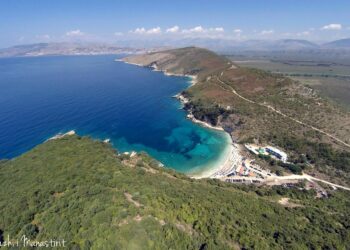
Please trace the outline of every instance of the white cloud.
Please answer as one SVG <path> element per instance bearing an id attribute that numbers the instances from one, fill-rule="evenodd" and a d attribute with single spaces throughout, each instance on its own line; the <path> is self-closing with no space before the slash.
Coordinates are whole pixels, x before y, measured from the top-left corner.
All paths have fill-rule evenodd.
<path id="1" fill-rule="evenodd" d="M 161 28 L 160 27 L 157 27 L 147 30 L 147 32 L 145 33 L 150 34 L 160 34 L 161 32 Z"/>
<path id="2" fill-rule="evenodd" d="M 184 33 L 201 33 L 205 31 L 203 27 L 201 26 L 197 26 L 196 27 L 189 29 L 185 29 L 181 31 Z"/>
<path id="3" fill-rule="evenodd" d="M 234 29 L 233 32 L 237 34 L 241 34 L 243 31 L 240 29 Z"/>
<path id="4" fill-rule="evenodd" d="M 66 32 L 66 36 L 82 36 L 85 34 L 78 29 L 76 30 L 74 30 Z"/>
<path id="5" fill-rule="evenodd" d="M 196 27 L 189 29 L 184 29 L 183 28 L 182 33 L 189 34 L 209 34 L 218 33 L 222 33 L 224 32 L 224 28 L 223 27 L 205 28 L 201 27 L 203 26 L 196 26 Z"/>
<path id="6" fill-rule="evenodd" d="M 131 33 L 140 35 L 147 34 L 160 34 L 161 32 L 161 28 L 159 27 L 152 28 L 147 30 L 146 29 L 142 27 L 143 28 L 137 28 L 134 30 L 129 32 Z"/>
<path id="7" fill-rule="evenodd" d="M 146 33 L 146 29 L 142 27 L 143 28 L 137 28 L 133 31 L 130 31 L 130 33 L 141 34 L 145 34 Z"/>
<path id="8" fill-rule="evenodd" d="M 123 36 L 123 33 L 121 32 L 116 32 L 115 31 L 114 36 Z"/>
<path id="9" fill-rule="evenodd" d="M 320 29 L 323 30 L 340 30 L 342 29 L 342 25 L 340 24 L 329 24 L 324 26 Z"/>
<path id="10" fill-rule="evenodd" d="M 201 26 L 196 26 L 198 27 L 193 27 L 195 28 L 189 30 L 192 32 L 198 32 L 199 33 L 204 32 L 204 28 Z"/>
<path id="11" fill-rule="evenodd" d="M 269 35 L 274 34 L 274 30 L 264 30 L 259 33 L 262 35 Z"/>
<path id="12" fill-rule="evenodd" d="M 180 29 L 180 27 L 176 25 L 175 26 L 167 28 L 164 33 L 171 34 L 176 34 L 193 35 L 197 36 L 201 35 L 205 35 L 214 36 L 221 35 L 225 32 L 223 27 L 219 27 L 205 28 L 200 25 L 192 28 L 186 29 Z M 129 33 L 131 34 L 144 35 L 159 34 L 163 34 L 162 30 L 159 26 L 150 29 L 146 29 L 143 27 L 136 28 L 135 30 L 130 30 Z"/>
<path id="13" fill-rule="evenodd" d="M 211 31 L 220 32 L 224 32 L 224 28 L 220 27 L 215 27 L 217 28 L 209 29 Z"/>
<path id="14" fill-rule="evenodd" d="M 166 29 L 166 33 L 176 33 L 180 30 L 179 26 L 176 25 L 170 28 Z"/>

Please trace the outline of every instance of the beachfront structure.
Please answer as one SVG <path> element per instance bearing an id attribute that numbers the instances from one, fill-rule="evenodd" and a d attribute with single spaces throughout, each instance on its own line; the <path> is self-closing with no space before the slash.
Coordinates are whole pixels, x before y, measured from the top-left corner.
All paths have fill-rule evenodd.
<path id="1" fill-rule="evenodd" d="M 281 160 L 283 162 L 287 162 L 287 154 L 284 152 L 276 148 L 269 146 L 268 145 L 265 149 L 269 154 L 274 156 Z"/>
<path id="2" fill-rule="evenodd" d="M 245 147 L 251 152 L 257 155 L 269 155 L 273 157 L 282 161 L 283 162 L 287 162 L 287 154 L 284 152 L 283 151 L 271 146 L 262 147 L 257 145 L 251 144 L 245 144 Z"/>
<path id="3" fill-rule="evenodd" d="M 254 154 L 259 155 L 260 151 L 259 153 L 259 147 L 254 145 L 246 144 L 245 145 L 246 149 L 247 149 Z"/>

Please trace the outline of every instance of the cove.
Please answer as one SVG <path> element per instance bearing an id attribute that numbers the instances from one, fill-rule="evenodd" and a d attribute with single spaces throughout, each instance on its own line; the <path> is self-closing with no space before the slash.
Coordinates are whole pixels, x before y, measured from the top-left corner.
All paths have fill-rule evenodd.
<path id="1" fill-rule="evenodd" d="M 111 144 L 121 152 L 132 151 L 144 151 L 165 165 L 183 173 L 197 173 L 213 167 L 219 163 L 225 156 L 230 140 L 226 133 L 202 127 L 186 119 L 186 113 L 181 108 L 180 102 L 172 97 L 188 87 L 190 79 L 183 77 L 166 76 L 161 72 L 154 72 L 149 69 L 115 61 L 116 55 L 105 55 L 103 56 L 66 56 L 15 58 L 4 58 L 0 60 L 0 159 L 16 157 L 48 139 L 58 133 L 73 130 L 80 135 L 88 135 L 97 139 L 110 139 Z"/>

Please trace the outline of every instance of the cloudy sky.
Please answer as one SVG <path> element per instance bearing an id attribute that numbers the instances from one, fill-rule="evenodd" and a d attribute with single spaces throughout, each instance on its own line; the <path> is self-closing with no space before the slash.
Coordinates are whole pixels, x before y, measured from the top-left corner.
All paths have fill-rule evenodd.
<path id="1" fill-rule="evenodd" d="M 256 39 L 282 39 L 286 38 L 305 39 L 318 42 L 327 41 L 350 37 L 350 0 L 344 0 L 222 0 L 210 0 L 144 1 L 130 0 L 126 1 L 102 0 L 62 0 L 58 1 L 36 0 L 0 0 L 0 48 L 18 44 L 42 42 L 71 41 L 104 42 L 114 43 L 120 40 L 137 39 L 177 39 L 191 37 L 221 38 L 241 40 Z"/>

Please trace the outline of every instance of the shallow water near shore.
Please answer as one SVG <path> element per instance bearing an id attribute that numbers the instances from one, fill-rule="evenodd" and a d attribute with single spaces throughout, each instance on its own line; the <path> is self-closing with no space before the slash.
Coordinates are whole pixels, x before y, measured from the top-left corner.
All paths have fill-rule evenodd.
<path id="1" fill-rule="evenodd" d="M 58 133 L 73 130 L 80 135 L 88 135 L 94 138 L 103 139 L 109 138 L 113 146 L 120 151 L 145 151 L 165 165 L 185 173 L 199 173 L 215 165 L 224 159 L 230 141 L 228 135 L 223 132 L 202 127 L 187 120 L 185 111 L 181 110 L 181 102 L 171 97 L 189 86 L 190 79 L 186 77 L 165 76 L 162 72 L 154 72 L 149 69 L 114 61 L 115 55 L 106 56 L 64 56 L 50 57 L 12 58 L 0 59 L 0 159 L 16 157 Z"/>

